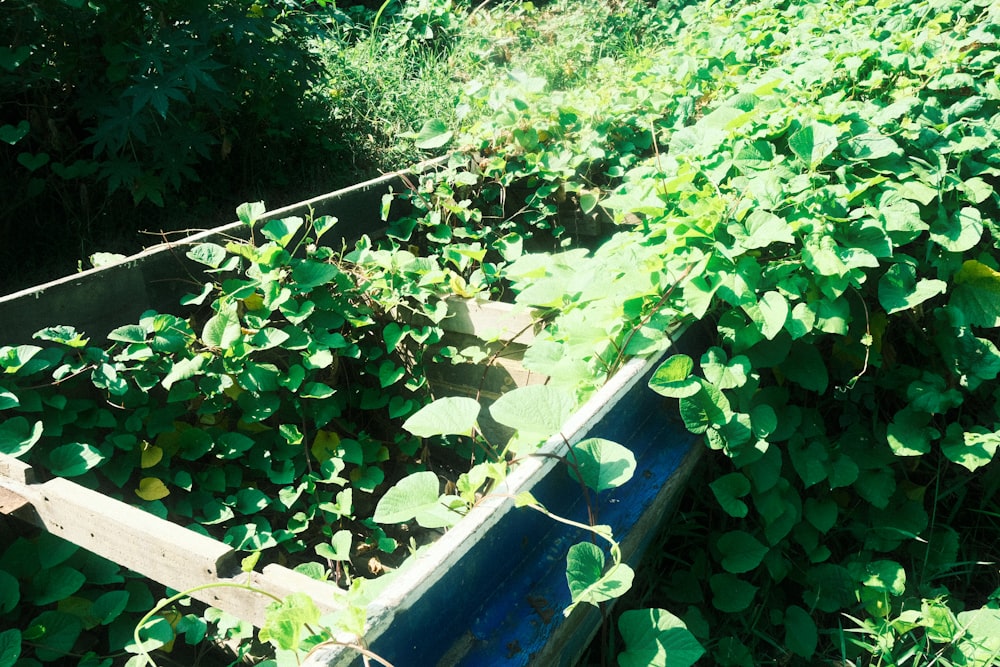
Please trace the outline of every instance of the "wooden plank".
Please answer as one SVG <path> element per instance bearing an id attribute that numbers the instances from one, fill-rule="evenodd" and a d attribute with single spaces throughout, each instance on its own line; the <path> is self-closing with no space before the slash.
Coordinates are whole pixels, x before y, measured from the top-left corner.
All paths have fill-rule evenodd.
<path id="1" fill-rule="evenodd" d="M 7 478 L 22 484 L 34 483 L 34 473 L 30 465 L 8 455 L 0 454 L 0 479 Z M 9 515 L 29 504 L 28 499 L 11 490 L 0 487 L 0 514 Z"/>
<path id="2" fill-rule="evenodd" d="M 0 453 L 0 478 L 5 477 L 22 484 L 30 484 L 36 481 L 34 471 L 30 465 L 12 456 Z"/>
<path id="3" fill-rule="evenodd" d="M 226 576 L 234 566 L 235 553 L 231 547 L 208 537 L 182 527 L 63 478 L 56 478 L 41 484 L 26 485 L 7 478 L 0 480 L 0 486 L 27 499 L 31 503 L 30 512 L 24 511 L 18 515 L 54 534 L 121 565 L 178 590 L 183 590 Z"/>
<path id="4" fill-rule="evenodd" d="M 245 573 L 240 570 L 238 554 L 228 545 L 81 486 L 68 479 L 56 478 L 40 484 L 24 482 L 33 478 L 31 467 L 9 456 L 0 455 L 0 510 L 41 527 L 47 531 L 175 590 L 182 591 L 212 583 L 224 584 L 191 594 L 195 599 L 228 612 L 259 627 L 264 623 L 266 607 L 273 602 L 273 598 L 250 589 L 247 584 L 281 598 L 295 591 L 308 593 L 324 613 L 342 609 L 338 599 L 344 593 L 331 584 L 317 581 L 278 565 L 269 565 L 260 573 Z"/>
<path id="5" fill-rule="evenodd" d="M 322 614 L 338 612 L 347 606 L 341 601 L 346 592 L 332 583 L 315 580 L 277 564 L 271 564 L 264 567 L 262 572 L 240 573 L 233 577 L 219 580 L 223 586 L 209 588 L 198 592 L 197 599 L 216 608 L 223 609 L 259 628 L 265 623 L 267 607 L 277 601 L 273 598 L 283 599 L 293 593 L 304 593 L 310 596 Z M 248 587 L 267 592 L 262 593 Z"/>
<path id="6" fill-rule="evenodd" d="M 534 340 L 534 320 L 528 311 L 515 309 L 513 305 L 500 302 L 455 298 L 448 300 L 449 308 L 449 316 L 440 324 L 446 331 L 469 335 L 482 340 L 500 340 L 526 344 Z"/>

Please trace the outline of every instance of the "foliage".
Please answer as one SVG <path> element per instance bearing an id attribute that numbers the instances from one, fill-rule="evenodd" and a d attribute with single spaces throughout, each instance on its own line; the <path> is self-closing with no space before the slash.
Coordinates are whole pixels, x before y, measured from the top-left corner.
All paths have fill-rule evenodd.
<path id="1" fill-rule="evenodd" d="M 92 176 L 112 190 L 126 189 L 137 202 L 147 198 L 162 205 L 164 193 L 198 178 L 197 163 L 207 160 L 212 149 L 228 155 L 254 143 L 253 134 L 268 134 L 272 140 L 292 140 L 290 125 L 311 121 L 308 108 L 309 91 L 320 72 L 305 47 L 306 26 L 281 4 L 244 6 L 233 2 L 202 3 L 167 0 L 142 8 L 123 3 L 93 3 L 71 2 L 49 7 L 16 3 L 4 13 L 5 31 L 16 38 L 4 51 L 5 134 L 11 171 L 21 179 L 29 173 L 28 196 L 38 195 L 64 181 L 85 181 Z M 299 71 L 289 71 L 284 64 L 301 60 Z M 303 99 L 299 105 L 286 105 L 289 96 Z M 46 49 L 52 43 L 62 44 L 58 50 Z M 22 167 L 13 169 L 13 157 Z"/>
<path id="2" fill-rule="evenodd" d="M 996 340 L 997 218 L 995 126 L 1000 98 L 993 75 L 998 54 L 996 8 L 978 3 L 858 4 L 784 7 L 747 3 L 727 44 L 746 49 L 748 35 L 770 35 L 762 45 L 774 60 L 746 73 L 735 94 L 715 96 L 682 124 L 661 132 L 662 154 L 636 166 L 613 193 L 601 201 L 621 222 L 634 215 L 643 228 L 612 244 L 658 248 L 665 265 L 622 274 L 624 283 L 652 285 L 646 303 L 681 282 L 661 307 L 683 317 L 714 321 L 719 336 L 700 357 L 674 355 L 655 374 L 650 387 L 675 400 L 684 423 L 730 462 L 716 462 L 700 503 L 721 508 L 689 563 L 672 567 L 658 587 L 672 604 L 692 604 L 684 615 L 719 664 L 756 664 L 769 659 L 813 664 L 818 659 L 907 663 L 993 664 L 996 584 L 988 571 L 968 563 L 990 561 L 991 544 L 965 542 L 957 526 L 975 535 L 996 488 L 991 466 L 998 419 L 993 381 L 1000 369 Z M 712 16 L 712 6 L 686 12 L 689 19 Z M 544 272 L 565 283 L 558 260 Z M 571 346 L 580 336 L 568 332 L 557 341 Z M 590 269 L 581 257 L 572 258 L 575 272 Z M 691 267 L 691 281 L 675 279 Z M 561 331 L 558 317 L 548 333 Z"/>
<path id="3" fill-rule="evenodd" d="M 699 353 L 669 355 L 648 382 L 713 452 L 705 482 L 691 490 L 701 521 L 679 537 L 686 560 L 670 556 L 639 609 L 620 614 L 621 664 L 691 664 L 703 654 L 721 665 L 847 663 L 989 665 L 998 656 L 996 572 L 986 572 L 996 540 L 996 477 L 1000 304 L 997 219 L 1000 9 L 979 0 L 927 0 L 905 4 L 863 0 L 790 4 L 768 1 L 662 7 L 655 16 L 677 39 L 628 63 L 598 62 L 579 91 L 553 90 L 546 76 L 513 72 L 504 88 L 470 81 L 463 95 L 464 130 L 443 118 L 422 118 L 410 136 L 427 149 L 458 146 L 448 163 L 404 193 L 417 214 L 390 222 L 388 240 L 363 242 L 348 256 L 306 245 L 304 257 L 287 252 L 298 222 L 273 223 L 262 246 L 201 247 L 193 257 L 215 271 L 244 260 L 257 268 L 225 281 L 212 281 L 191 303 L 215 299 L 196 327 L 179 318 L 115 331 L 121 345 L 111 354 L 90 347 L 76 332 L 54 329 L 42 334 L 64 346 L 57 353 L 7 348 L 5 365 L 15 377 L 60 368 L 88 373 L 108 395 L 135 381 L 216 420 L 239 421 L 276 452 L 290 445 L 291 482 L 272 466 L 262 472 L 260 489 L 288 484 L 278 502 L 312 520 L 320 510 L 349 526 L 353 496 L 331 492 L 348 476 L 363 487 L 387 450 L 413 464 L 419 436 L 466 447 L 473 465 L 443 494 L 433 474 L 412 465 L 399 469 L 373 513 L 385 525 L 411 521 L 429 528 L 448 526 L 515 462 L 560 428 L 564 416 L 628 358 L 665 351 L 677 323 L 703 321 L 716 332 Z M 439 293 L 504 295 L 543 323 L 524 365 L 551 377 L 548 386 L 512 391 L 488 408 L 491 417 L 516 432 L 501 448 L 480 440 L 481 406 L 473 400 L 411 404 L 399 381 L 401 328 L 368 322 L 402 304 L 437 322 Z M 17 413 L 1 426 L 3 448 L 87 479 L 116 473 L 103 449 L 122 448 L 117 441 L 88 441 L 72 429 L 103 425 L 107 408 L 36 401 L 78 443 L 67 450 L 37 447 L 47 436 L 17 389 L 0 398 Z M 179 482 L 164 472 L 185 443 L 156 440 L 175 431 L 209 431 L 198 443 L 222 458 L 254 443 L 156 413 L 151 409 L 135 421 L 132 462 L 119 477 L 152 499 Z M 574 604 L 600 605 L 625 593 L 637 578 L 605 527 L 582 524 L 596 539 L 569 548 L 566 575 Z M 590 493 L 625 482 L 635 465 L 615 442 L 589 441 L 567 450 L 562 460 Z M 322 405 L 390 413 L 413 435 L 366 447 L 354 428 L 355 451 Z M 221 506 L 255 518 L 229 538 L 249 550 L 299 541 L 294 530 L 257 523 L 274 494 L 215 499 Z M 374 392 L 346 392 L 328 376 L 353 359 L 354 346 Z M 286 387 L 267 366 L 274 351 L 287 350 L 304 376 Z M 172 356 L 134 380 L 127 373 L 158 347 Z M 330 531 L 318 553 L 341 563 L 343 534 Z M 436 330 L 409 326 L 416 342 L 433 341 Z M 600 232 L 587 242 L 571 232 L 583 222 Z M 520 495 L 515 503 L 549 514 L 534 498 Z M 345 302 L 319 288 L 332 279 Z M 532 9 L 511 16 L 523 26 Z"/>
<path id="4" fill-rule="evenodd" d="M 424 398 L 423 352 L 441 336 L 435 323 L 448 313 L 435 284 L 448 284 L 448 273 L 403 251 L 394 254 L 374 250 L 363 241 L 347 257 L 316 242 L 337 222 L 328 216 L 307 222 L 294 217 L 259 225 L 260 242 L 198 243 L 187 256 L 206 270 L 210 280 L 183 300 L 189 310 L 186 317 L 148 311 L 138 322 L 110 331 L 108 348 L 98 347 L 69 327 L 50 327 L 36 336 L 49 344 L 1 348 L 3 418 L 0 422 L 0 450 L 115 497 L 130 499 L 152 513 L 212 534 L 242 552 L 283 551 L 281 558 L 305 563 L 319 556 L 332 573 L 319 572 L 348 584 L 355 573 L 354 558 L 369 545 L 386 558 L 398 545 L 370 521 L 370 503 L 361 496 L 429 463 L 433 448 L 390 426 L 416 411 Z M 241 206 L 239 216 L 251 227 L 264 207 L 259 204 Z M 429 471 L 433 493 L 437 497 L 438 479 Z"/>
<path id="5" fill-rule="evenodd" d="M 143 5 L 121 1 L 36 3 L 16 0 L 5 3 L 0 28 L 12 40 L 0 49 L 0 163 L 8 176 L 3 185 L 2 232 L 6 238 L 23 237 L 20 253 L 36 242 L 25 220 L 37 219 L 50 232 L 44 237 L 63 236 L 71 249 L 79 238 L 114 238 L 135 233 L 135 211 L 146 211 L 149 219 L 165 215 L 149 209 L 161 207 L 183 189 L 189 197 L 184 206 L 195 206 L 207 192 L 245 189 L 262 173 L 257 165 L 266 155 L 273 187 L 299 176 L 303 159 L 334 148 L 328 104 L 316 94 L 325 76 L 310 43 L 319 33 L 317 21 L 292 2 L 195 2 L 188 0 L 159 0 Z M 50 219 L 70 222 L 57 231 Z M 18 255 L 10 252 L 9 265 L 18 267 Z"/>
<path id="6" fill-rule="evenodd" d="M 579 391 L 607 376 L 628 355 L 653 353 L 667 345 L 665 330 L 676 320 L 709 320 L 719 333 L 701 356 L 673 356 L 657 373 L 650 386 L 677 402 L 682 422 L 730 462 L 716 462 L 702 501 L 721 507 L 692 563 L 671 575 L 688 583 L 663 602 L 707 603 L 685 615 L 719 664 L 748 664 L 761 660 L 872 659 L 895 665 L 911 659 L 989 665 L 994 601 L 989 573 L 963 563 L 989 561 L 990 542 L 963 543 L 954 525 L 985 531 L 976 510 L 992 507 L 997 412 L 993 386 L 1000 366 L 994 329 L 999 323 L 996 213 L 997 12 L 990 3 L 941 1 L 901 5 L 885 3 L 708 5 L 683 9 L 678 40 L 617 86 L 564 93 L 548 89 L 546 80 L 520 75 L 506 89 L 468 87 L 469 105 L 485 102 L 490 113 L 466 136 L 446 169 L 425 179 L 412 199 L 426 213 L 391 230 L 401 240 L 421 226 L 433 244 L 471 238 L 494 250 L 476 278 L 497 291 L 511 289 L 515 302 L 544 315 L 548 324 L 525 356 L 525 365 Z M 544 252 L 573 242 L 561 227 L 571 215 L 604 210 L 620 226 L 628 226 L 594 251 Z M 871 573 L 884 567 L 900 573 L 889 585 Z M 623 125 L 638 140 L 609 144 Z M 948 618 L 981 619 L 963 629 Z M 547 248 L 526 241 L 556 237 Z"/>

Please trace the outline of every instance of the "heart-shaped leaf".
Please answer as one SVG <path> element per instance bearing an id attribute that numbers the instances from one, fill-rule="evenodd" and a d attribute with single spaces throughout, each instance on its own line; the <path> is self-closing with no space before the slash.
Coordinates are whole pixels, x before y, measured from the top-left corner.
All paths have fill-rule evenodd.
<path id="1" fill-rule="evenodd" d="M 494 420 L 517 431 L 521 434 L 529 434 L 541 437 L 547 437 L 557 432 L 576 407 L 574 399 L 567 391 L 548 385 L 530 385 L 517 388 L 503 395 L 489 407 L 489 411 Z"/>
<path id="2" fill-rule="evenodd" d="M 14 145 L 28 134 L 30 130 L 30 125 L 27 120 L 23 120 L 16 126 L 7 124 L 0 127 L 0 140 L 12 145 Z"/>
<path id="3" fill-rule="evenodd" d="M 169 495 L 170 491 L 160 479 L 151 477 L 141 479 L 138 487 L 135 492 L 137 496 L 147 501 L 152 501 L 159 500 Z"/>
<path id="4" fill-rule="evenodd" d="M 46 153 L 31 154 L 27 152 L 23 152 L 17 155 L 17 161 L 31 172 L 35 171 L 46 165 L 50 161 L 50 156 Z"/>
<path id="5" fill-rule="evenodd" d="M 386 492 L 377 504 L 373 518 L 376 523 L 385 524 L 403 523 L 415 519 L 424 528 L 435 528 L 453 526 L 461 515 L 451 510 L 452 497 L 440 495 L 440 484 L 436 475 L 429 471 L 421 471 L 410 475 L 404 478 Z"/>
<path id="6" fill-rule="evenodd" d="M 625 649 L 618 657 L 619 667 L 690 667 L 706 652 L 681 619 L 662 609 L 637 609 L 623 612 L 619 618 L 618 625 L 625 643 Z"/>
<path id="7" fill-rule="evenodd" d="M 570 475 L 581 480 L 590 488 L 598 492 L 618 487 L 630 480 L 636 468 L 636 460 L 631 450 L 615 442 L 600 438 L 588 438 L 572 446 L 572 452 L 568 457 L 570 461 L 576 464 L 576 469 L 570 467 Z"/>
<path id="8" fill-rule="evenodd" d="M 415 146 L 420 149 L 429 150 L 440 148 L 447 144 L 451 139 L 453 134 L 441 120 L 434 119 L 425 122 L 416 137 Z"/>
<path id="9" fill-rule="evenodd" d="M 441 435 L 470 435 L 475 427 L 481 408 L 480 404 L 475 399 L 464 397 L 445 397 L 434 401 L 423 407 L 404 422 L 403 428 L 418 437 L 431 437 Z"/>
<path id="10" fill-rule="evenodd" d="M 84 443 L 68 443 L 52 450 L 49 454 L 49 465 L 53 473 L 62 477 L 71 477 L 81 475 L 105 460 L 105 456 L 94 446 Z"/>
<path id="11" fill-rule="evenodd" d="M 691 374 L 694 366 L 693 361 L 688 355 L 680 354 L 675 354 L 661 363 L 649 380 L 648 385 L 652 390 L 662 395 L 673 398 L 682 398 L 696 394 L 701 389 L 701 384 Z"/>

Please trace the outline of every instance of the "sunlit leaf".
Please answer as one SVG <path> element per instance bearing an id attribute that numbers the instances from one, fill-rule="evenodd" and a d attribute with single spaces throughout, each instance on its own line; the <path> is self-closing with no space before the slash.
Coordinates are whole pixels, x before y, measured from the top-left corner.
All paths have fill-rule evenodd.
<path id="1" fill-rule="evenodd" d="M 135 490 L 136 495 L 144 500 L 149 501 L 159 500 L 167 496 L 171 493 L 161 479 L 148 477 L 140 480 L 139 487 Z"/>
<path id="2" fill-rule="evenodd" d="M 583 542 L 572 545 L 567 554 L 567 562 L 566 575 L 573 604 L 584 603 L 596 605 L 608 600 L 620 597 L 630 589 L 634 575 L 632 569 L 624 564 L 612 565 L 605 573 L 605 555 L 599 546 L 589 542 Z"/>
<path id="3" fill-rule="evenodd" d="M 95 446 L 85 443 L 68 443 L 49 451 L 49 464 L 53 473 L 63 477 L 71 477 L 81 475 L 104 461 L 106 457 Z"/>
<path id="4" fill-rule="evenodd" d="M 681 398 L 694 395 L 701 389 L 700 383 L 691 375 L 694 365 L 690 356 L 676 353 L 661 363 L 650 378 L 648 385 L 652 390 L 662 395 L 674 398 Z"/>
<path id="5" fill-rule="evenodd" d="M 588 438 L 572 446 L 572 452 L 568 457 L 569 462 L 576 465 L 576 468 L 570 467 L 570 473 L 574 478 L 581 479 L 590 488 L 598 492 L 618 487 L 632 478 L 636 468 L 636 460 L 631 450 L 615 442 L 600 438 Z"/>
<path id="6" fill-rule="evenodd" d="M 407 419 L 403 424 L 403 428 L 416 436 L 425 438 L 440 435 L 470 435 L 475 427 L 481 408 L 479 403 L 475 399 L 464 397 L 444 397 L 436 400 L 428 404 Z"/>
<path id="7" fill-rule="evenodd" d="M 514 389 L 504 394 L 490 406 L 489 412 L 496 421 L 521 433 L 547 437 L 557 432 L 576 407 L 576 402 L 568 392 L 559 388 L 547 385 L 529 385 Z"/>
<path id="8" fill-rule="evenodd" d="M 433 119 L 425 122 L 416 137 L 415 144 L 416 147 L 423 150 L 431 150 L 443 147 L 451 140 L 453 133 L 447 127 L 443 121 L 437 119 Z"/>
<path id="9" fill-rule="evenodd" d="M 962 311 L 968 323 L 975 326 L 992 327 L 1000 327 L 1000 273 L 979 261 L 970 259 L 965 261 L 960 269 L 955 275 L 955 285 L 951 292 L 950 304 Z"/>
<path id="10" fill-rule="evenodd" d="M 619 617 L 618 626 L 625 644 L 625 650 L 618 654 L 618 664 L 622 667 L 689 667 L 697 662 L 706 651 L 680 618 L 663 609 L 635 609 L 623 612 Z"/>
<path id="11" fill-rule="evenodd" d="M 438 528 L 454 525 L 461 515 L 451 510 L 445 503 L 450 503 L 449 497 L 440 495 L 440 483 L 436 475 L 428 470 L 409 475 L 398 482 L 384 494 L 378 503 L 372 518 L 376 523 L 385 524 L 403 523 L 415 519 L 424 528 Z"/>

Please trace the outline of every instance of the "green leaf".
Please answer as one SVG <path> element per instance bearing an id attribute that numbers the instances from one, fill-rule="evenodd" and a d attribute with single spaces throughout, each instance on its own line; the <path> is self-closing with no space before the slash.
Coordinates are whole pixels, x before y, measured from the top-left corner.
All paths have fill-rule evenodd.
<path id="1" fill-rule="evenodd" d="M 30 123 L 26 120 L 21 120 L 16 126 L 8 124 L 0 126 L 0 141 L 3 141 L 11 145 L 15 144 L 26 136 L 30 130 Z"/>
<path id="2" fill-rule="evenodd" d="M 785 647 L 794 654 L 806 659 L 811 658 L 816 650 L 818 639 L 818 633 L 816 625 L 810 614 L 799 606 L 791 605 L 786 609 L 784 622 L 785 628 Z"/>
<path id="3" fill-rule="evenodd" d="M 619 617 L 618 624 L 626 649 L 618 654 L 618 664 L 622 667 L 691 667 L 705 653 L 704 649 L 680 618 L 663 609 L 637 609 L 623 612 Z"/>
<path id="4" fill-rule="evenodd" d="M 18 457 L 29 451 L 41 438 L 43 431 L 43 424 L 40 420 L 33 424 L 23 417 L 15 416 L 0 423 L 0 452 L 14 457 Z"/>
<path id="5" fill-rule="evenodd" d="M 776 243 L 783 243 L 792 244 L 796 242 L 790 224 L 773 213 L 757 207 L 750 213 L 742 224 L 732 222 L 727 229 L 733 236 L 737 246 L 747 249 L 755 249 L 764 248 Z"/>
<path id="6" fill-rule="evenodd" d="M 81 333 L 77 331 L 74 327 L 62 325 L 63 326 L 47 327 L 37 332 L 32 336 L 37 339 L 59 343 L 75 349 L 84 348 L 90 340 Z"/>
<path id="7" fill-rule="evenodd" d="M 750 607 L 758 588 L 730 573 L 720 573 L 712 576 L 708 581 L 713 594 L 713 605 L 716 609 L 728 613 L 739 613 Z"/>
<path id="8" fill-rule="evenodd" d="M 315 235 L 315 240 L 317 240 L 334 227 L 339 221 L 337 217 L 328 215 L 323 215 L 313 220 L 312 224 Z"/>
<path id="9" fill-rule="evenodd" d="M 248 488 L 240 489 L 236 494 L 236 502 L 235 506 L 237 510 L 244 514 L 255 514 L 265 509 L 270 504 L 270 500 L 267 495 L 258 488 Z"/>
<path id="10" fill-rule="evenodd" d="M 398 482 L 385 493 L 379 501 L 372 518 L 376 523 L 383 524 L 403 523 L 415 519 L 424 528 L 439 528 L 454 525 L 460 517 L 459 513 L 452 511 L 446 503 L 450 502 L 449 497 L 440 495 L 440 484 L 436 475 L 428 470 L 409 475 Z"/>
<path id="11" fill-rule="evenodd" d="M 238 317 L 236 303 L 222 307 L 219 312 L 208 320 L 204 326 L 202 333 L 202 339 L 207 346 L 224 349 L 229 348 L 242 337 L 241 325 Z"/>
<path id="12" fill-rule="evenodd" d="M 891 155 L 898 155 L 903 154 L 898 144 L 892 139 L 876 131 L 870 131 L 852 136 L 846 141 L 852 158 L 863 160 L 873 160 L 887 157 Z"/>
<path id="13" fill-rule="evenodd" d="M 303 224 L 303 218 L 292 216 L 287 218 L 270 220 L 261 227 L 261 232 L 263 236 L 276 243 L 283 248 L 287 248 L 290 243 Z"/>
<path id="14" fill-rule="evenodd" d="M 872 212 L 883 220 L 886 231 L 894 242 L 901 245 L 912 241 L 919 237 L 922 232 L 929 229 L 929 225 L 923 221 L 919 206 L 908 199 L 899 198 L 890 195 L 880 198 L 878 209 Z M 932 191 L 932 195 L 936 196 L 936 191 Z"/>
<path id="15" fill-rule="evenodd" d="M 867 588 L 889 593 L 895 596 L 901 596 L 905 592 L 906 576 L 905 569 L 897 562 L 890 560 L 878 560 L 858 566 L 856 575 L 860 584 Z"/>
<path id="16" fill-rule="evenodd" d="M 630 589 L 635 574 L 630 567 L 624 564 L 614 565 L 605 573 L 605 555 L 599 546 L 589 542 L 582 542 L 570 547 L 567 554 L 566 578 L 571 594 L 572 606 L 581 603 L 598 605 L 602 602 L 620 597 Z"/>
<path id="17" fill-rule="evenodd" d="M 332 537 L 329 543 L 321 543 L 315 546 L 315 550 L 318 555 L 333 561 L 351 561 L 352 534 L 350 530 L 345 529 L 336 532 Z"/>
<path id="18" fill-rule="evenodd" d="M 786 360 L 780 366 L 781 370 L 788 379 L 811 391 L 818 393 L 825 392 L 829 381 L 829 377 L 826 365 L 818 349 L 813 345 L 808 344 L 802 340 L 796 340 L 793 345 Z"/>
<path id="19" fill-rule="evenodd" d="M 48 458 L 51 471 L 57 476 L 66 477 L 72 477 L 80 475 L 100 464 L 106 457 L 94 446 L 84 443 L 69 443 L 51 450 Z"/>
<path id="20" fill-rule="evenodd" d="M 198 294 L 188 293 L 180 299 L 180 305 L 199 305 L 203 304 L 206 298 L 212 293 L 214 286 L 212 283 L 208 282 L 203 284 L 201 290 Z"/>
<path id="21" fill-rule="evenodd" d="M 774 290 L 764 294 L 757 305 L 743 308 L 759 327 L 766 339 L 771 340 L 782 330 L 790 312 L 788 303 L 784 296 Z"/>
<path id="22" fill-rule="evenodd" d="M 918 456 L 930 451 L 931 442 L 940 437 L 940 433 L 929 425 L 932 417 L 929 413 L 919 411 L 907 406 L 896 413 L 892 421 L 887 428 L 887 440 L 895 456 Z"/>
<path id="23" fill-rule="evenodd" d="M 736 530 L 725 533 L 718 539 L 717 546 L 722 556 L 722 565 L 726 571 L 736 574 L 748 572 L 756 568 L 762 561 L 768 551 L 768 547 L 745 531 Z"/>
<path id="24" fill-rule="evenodd" d="M 31 172 L 33 172 L 48 164 L 50 160 L 50 155 L 44 152 L 36 154 L 25 152 L 17 154 L 17 162 L 26 168 Z"/>
<path id="25" fill-rule="evenodd" d="M 425 438 L 441 435 L 471 435 L 476 426 L 481 408 L 480 404 L 475 399 L 464 397 L 445 397 L 429 403 L 407 419 L 403 424 L 403 428 L 416 436 Z"/>
<path id="26" fill-rule="evenodd" d="M 266 211 L 263 200 L 258 202 L 246 203 L 241 204 L 236 210 L 237 215 L 240 221 L 247 225 L 252 226 Z"/>
<path id="27" fill-rule="evenodd" d="M 90 615 L 94 616 L 103 625 L 108 625 L 119 617 L 124 611 L 128 603 L 130 595 L 127 591 L 121 590 L 105 592 L 93 601 L 90 611 Z"/>
<path id="28" fill-rule="evenodd" d="M 4 369 L 4 373 L 16 373 L 21 370 L 24 366 L 42 350 L 42 348 L 34 345 L 22 345 L 18 346 L 6 346 L 0 347 L 0 368 Z"/>
<path id="29" fill-rule="evenodd" d="M 125 325 L 112 330 L 107 336 L 108 340 L 131 343 L 146 343 L 147 332 L 144 327 L 136 325 Z"/>
<path id="30" fill-rule="evenodd" d="M 31 642 L 35 647 L 35 657 L 44 662 L 63 660 L 67 654 L 71 653 L 74 646 L 82 631 L 81 620 L 75 616 L 58 611 L 50 610 L 41 613 L 33 619 L 22 634 L 23 640 Z"/>
<path id="31" fill-rule="evenodd" d="M 988 266 L 976 260 L 966 260 L 955 275 L 955 286 L 951 291 L 950 305 L 960 310 L 964 315 L 966 322 L 974 326 L 995 327 L 1000 326 L 1000 273 Z"/>
<path id="32" fill-rule="evenodd" d="M 742 473 L 734 472 L 718 478 L 710 483 L 710 487 L 717 500 L 724 511 L 731 516 L 738 518 L 746 517 L 748 513 L 748 507 L 746 503 L 739 499 L 749 494 L 751 489 L 750 482 Z"/>
<path id="33" fill-rule="evenodd" d="M 258 635 L 260 640 L 270 642 L 280 649 L 297 652 L 303 639 L 311 633 L 307 626 L 314 626 L 320 621 L 321 612 L 310 596 L 304 593 L 295 592 L 288 595 L 280 602 L 273 603 L 267 607 L 264 625 L 260 629 Z"/>
<path id="34" fill-rule="evenodd" d="M 433 119 L 425 122 L 416 137 L 415 144 L 416 147 L 423 150 L 431 150 L 443 147 L 452 139 L 453 132 L 449 131 L 446 124 L 442 121 L 437 119 Z"/>
<path id="35" fill-rule="evenodd" d="M 732 411 L 728 400 L 720 389 L 709 383 L 702 383 L 700 390 L 692 396 L 681 398 L 679 407 L 682 418 L 689 431 L 696 434 L 705 433 L 710 426 L 720 426 L 728 422 Z"/>
<path id="36" fill-rule="evenodd" d="M 22 638 L 21 631 L 15 627 L 4 631 L 0 631 L 0 667 L 12 667 L 17 663 L 22 651 Z"/>
<path id="37" fill-rule="evenodd" d="M 701 366 L 706 379 L 714 386 L 719 389 L 728 389 L 737 388 L 746 384 L 751 367 L 750 360 L 745 356 L 739 355 L 728 361 L 725 351 L 718 347 L 712 347 L 704 353 L 700 360 Z"/>
<path id="38" fill-rule="evenodd" d="M 16 607 L 20 599 L 20 589 L 18 581 L 13 575 L 4 570 L 0 569 L 0 615 L 6 614 Z"/>
<path id="39" fill-rule="evenodd" d="M 793 153 L 807 164 L 810 170 L 815 170 L 824 159 L 836 149 L 840 132 L 835 128 L 824 123 L 814 122 L 802 127 L 789 138 L 789 147 Z"/>
<path id="40" fill-rule="evenodd" d="M 187 252 L 186 255 L 190 259 L 214 269 L 218 268 L 227 257 L 227 253 L 224 247 L 217 244 L 207 242 L 199 244 Z"/>
<path id="41" fill-rule="evenodd" d="M 661 395 L 673 398 L 682 398 L 694 395 L 701 389 L 701 385 L 696 378 L 691 376 L 694 365 L 690 356 L 682 354 L 675 354 L 670 357 L 660 364 L 649 380 L 648 385 L 652 390 Z"/>
<path id="42" fill-rule="evenodd" d="M 631 450 L 615 442 L 600 438 L 588 438 L 572 446 L 572 453 L 567 456 L 568 462 L 576 464 L 577 468 L 569 467 L 570 475 L 575 479 L 582 480 L 588 487 L 598 492 L 619 487 L 632 478 L 636 468 L 636 460 Z"/>
<path id="43" fill-rule="evenodd" d="M 942 211 L 937 221 L 930 226 L 930 239 L 950 252 L 964 252 L 972 249 L 978 244 L 982 236 L 984 229 L 981 215 L 977 208 L 970 207 L 964 207 L 950 216 Z"/>
<path id="44" fill-rule="evenodd" d="M 30 589 L 26 592 L 26 596 L 37 606 L 41 607 L 64 599 L 74 594 L 86 583 L 86 576 L 78 570 L 64 565 L 43 569 L 32 578 Z"/>
<path id="45" fill-rule="evenodd" d="M 297 290 L 306 291 L 318 286 L 327 284 L 333 281 L 341 272 L 334 264 L 312 260 L 306 260 L 297 264 L 292 271 L 292 279 Z"/>
<path id="46" fill-rule="evenodd" d="M 206 352 L 191 358 L 182 359 L 174 364 L 161 383 L 164 388 L 168 390 L 172 387 L 175 382 L 188 379 L 200 373 L 209 356 Z"/>
<path id="47" fill-rule="evenodd" d="M 803 514 L 807 521 L 821 533 L 827 533 L 835 524 L 839 514 L 838 504 L 831 499 L 826 499 L 820 500 L 810 497 L 805 501 L 803 509 Z"/>
<path id="48" fill-rule="evenodd" d="M 576 402 L 568 391 L 548 385 L 529 385 L 514 389 L 504 394 L 490 406 L 489 411 L 494 420 L 501 424 L 517 430 L 519 434 L 527 434 L 540 437 L 547 437 L 559 431 L 563 424 L 576 408 Z"/>
<path id="49" fill-rule="evenodd" d="M 966 430 L 959 425 L 953 423 L 948 426 L 946 435 L 942 442 L 942 451 L 948 459 L 972 471 L 986 465 L 992 461 L 1000 444 L 1000 431 L 991 432 L 980 426 L 973 426 Z"/>
<path id="50" fill-rule="evenodd" d="M 964 663 L 955 659 L 954 664 L 964 664 L 970 667 L 989 667 L 995 664 L 1000 652 L 1000 610 L 987 607 L 983 607 L 979 609 L 964 611 L 957 614 L 957 624 L 966 631 L 957 643 L 957 649 L 964 658 Z"/>
<path id="51" fill-rule="evenodd" d="M 878 295 L 880 303 L 887 313 L 892 313 L 913 308 L 927 300 L 945 292 L 947 288 L 947 283 L 941 280 L 931 279 L 923 279 L 917 280 L 915 267 L 906 263 L 897 263 L 892 265 L 880 279 L 878 285 Z"/>

